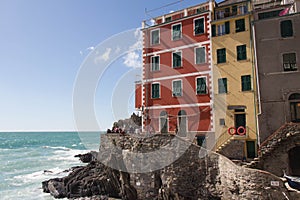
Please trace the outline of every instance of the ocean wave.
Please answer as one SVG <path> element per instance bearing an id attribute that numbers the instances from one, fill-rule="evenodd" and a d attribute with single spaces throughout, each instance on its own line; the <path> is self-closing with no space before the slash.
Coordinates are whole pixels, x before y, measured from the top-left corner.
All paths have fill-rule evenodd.
<path id="1" fill-rule="evenodd" d="M 66 147 L 60 146 L 55 147 L 51 146 L 42 146 L 42 148 L 51 149 L 56 149 L 68 151 L 73 150 L 71 149 Z"/>

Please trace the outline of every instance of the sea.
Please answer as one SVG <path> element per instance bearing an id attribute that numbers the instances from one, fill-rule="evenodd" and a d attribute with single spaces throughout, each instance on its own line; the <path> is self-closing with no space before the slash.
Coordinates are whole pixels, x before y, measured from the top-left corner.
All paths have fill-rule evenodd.
<path id="1" fill-rule="evenodd" d="M 0 200 L 53 200 L 54 198 L 49 194 L 42 192 L 42 181 L 43 181 L 53 178 L 66 176 L 69 172 L 65 170 L 69 169 L 74 166 L 87 165 L 80 162 L 79 158 L 74 156 L 78 154 L 88 153 L 92 150 L 98 150 L 100 142 L 100 136 L 104 132 L 0 132 Z"/>

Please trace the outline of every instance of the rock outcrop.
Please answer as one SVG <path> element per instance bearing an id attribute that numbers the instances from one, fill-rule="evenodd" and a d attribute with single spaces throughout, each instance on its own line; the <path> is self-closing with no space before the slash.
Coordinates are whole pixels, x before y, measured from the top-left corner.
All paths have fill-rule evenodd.
<path id="1" fill-rule="evenodd" d="M 175 136 L 163 135 L 155 135 L 151 137 L 135 137 L 131 135 L 106 134 L 101 137 L 101 144 L 97 162 L 93 161 L 86 166 L 77 168 L 68 176 L 61 179 L 53 179 L 43 183 L 44 192 L 49 192 L 56 197 L 68 197 L 68 198 L 106 195 L 110 197 L 132 200 L 137 199 L 150 200 L 154 199 L 167 200 L 175 199 L 178 200 L 185 199 L 196 200 L 201 199 L 206 200 L 237 199 L 265 199 L 280 200 L 290 198 L 290 195 L 281 179 L 267 172 L 237 166 L 228 159 L 220 155 L 206 150 L 189 142 Z M 152 153 L 158 151 L 158 156 L 147 159 L 144 155 L 148 156 Z M 159 166 L 162 162 L 166 166 Z"/>

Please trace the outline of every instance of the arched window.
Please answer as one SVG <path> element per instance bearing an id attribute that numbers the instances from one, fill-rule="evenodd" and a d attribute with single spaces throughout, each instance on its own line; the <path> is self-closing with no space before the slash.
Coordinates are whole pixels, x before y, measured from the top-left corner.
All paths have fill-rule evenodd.
<path id="1" fill-rule="evenodd" d="M 292 122 L 300 122 L 300 93 L 294 93 L 289 96 L 290 107 L 291 119 Z"/>
<path id="2" fill-rule="evenodd" d="M 179 135 L 185 137 L 187 132 L 187 115 L 185 110 L 180 110 L 178 113 L 178 127 Z"/>
<path id="3" fill-rule="evenodd" d="M 162 111 L 160 114 L 160 132 L 163 133 L 168 133 L 168 115 L 166 111 Z"/>

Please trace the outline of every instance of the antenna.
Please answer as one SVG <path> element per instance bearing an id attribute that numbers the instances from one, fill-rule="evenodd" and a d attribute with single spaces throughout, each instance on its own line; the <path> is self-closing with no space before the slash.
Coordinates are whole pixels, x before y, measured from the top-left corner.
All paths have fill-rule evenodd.
<path id="1" fill-rule="evenodd" d="M 149 17 L 153 18 L 149 13 L 160 10 L 167 7 L 180 3 L 184 1 L 185 0 L 180 0 L 173 2 L 162 6 L 160 7 L 149 10 L 148 11 L 146 7 L 145 10 L 145 15 L 147 15 Z"/>

